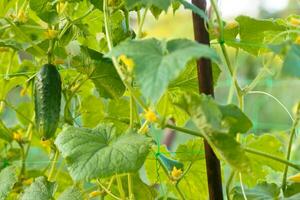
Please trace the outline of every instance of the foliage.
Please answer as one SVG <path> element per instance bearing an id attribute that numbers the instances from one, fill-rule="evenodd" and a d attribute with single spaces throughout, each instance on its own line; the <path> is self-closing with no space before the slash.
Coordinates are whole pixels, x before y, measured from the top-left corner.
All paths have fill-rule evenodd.
<path id="1" fill-rule="evenodd" d="M 208 17 L 203 10 L 184 0 L 1 0 L 0 5 L 0 193 L 0 199 L 44 200 L 49 199 L 131 199 L 208 199 L 208 182 L 204 140 L 211 146 L 221 162 L 223 181 L 227 199 L 299 199 L 300 189 L 297 179 L 287 179 L 299 173 L 298 157 L 293 155 L 293 146 L 300 116 L 300 105 L 296 107 L 295 115 L 288 113 L 293 122 L 291 128 L 283 133 L 273 132 L 255 132 L 255 122 L 244 108 L 246 94 L 264 94 L 276 100 L 280 108 L 285 106 L 277 99 L 264 91 L 253 91 L 266 77 L 266 72 L 272 72 L 275 77 L 282 75 L 296 79 L 300 77 L 300 29 L 300 17 L 296 15 L 287 18 L 269 19 L 256 19 L 246 16 L 237 16 L 234 22 L 224 21 L 220 16 L 215 0 L 211 0 L 212 12 Z M 143 26 L 152 14 L 158 22 L 162 14 L 172 10 L 175 17 L 180 7 L 199 16 L 208 24 L 211 46 L 183 38 L 163 39 L 148 37 Z M 231 86 L 226 104 L 211 95 L 199 94 L 199 90 L 207 84 L 198 80 L 198 75 L 203 72 L 196 69 L 200 59 L 212 64 L 213 86 L 217 87 L 221 76 L 230 76 Z M 257 56 L 265 61 L 259 73 L 248 83 L 241 83 L 239 70 L 235 65 L 240 57 L 239 52 L 251 56 Z M 166 141 L 174 135 L 185 134 L 184 139 L 172 146 Z M 237 52 L 233 63 L 227 47 Z M 273 67 L 274 58 L 280 63 L 281 67 Z M 52 71 L 44 70 L 51 65 Z"/>

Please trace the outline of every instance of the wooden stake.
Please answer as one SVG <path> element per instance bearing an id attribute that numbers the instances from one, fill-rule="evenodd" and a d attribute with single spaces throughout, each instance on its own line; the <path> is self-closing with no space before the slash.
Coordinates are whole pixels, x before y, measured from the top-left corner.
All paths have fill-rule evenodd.
<path id="1" fill-rule="evenodd" d="M 205 150 L 206 164 L 208 184 L 209 194 L 210 200 L 223 200 L 222 183 L 221 171 L 220 162 L 213 151 L 209 144 L 204 140 Z M 198 78 L 199 88 L 199 92 L 209 95 L 214 96 L 213 78 L 211 60 L 202 58 L 197 61 Z M 197 14 L 193 13 L 193 20 L 195 40 L 201 43 L 206 45 L 210 45 L 209 34 L 205 26 L 205 21 L 200 17 Z M 192 0 L 192 3 L 204 11 L 206 11 L 206 0 Z"/>

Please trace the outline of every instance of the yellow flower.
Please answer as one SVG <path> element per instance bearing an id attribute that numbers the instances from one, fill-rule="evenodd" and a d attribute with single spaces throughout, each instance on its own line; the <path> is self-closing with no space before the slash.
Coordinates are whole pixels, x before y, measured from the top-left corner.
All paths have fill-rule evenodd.
<path id="1" fill-rule="evenodd" d="M 180 178 L 183 173 L 182 169 L 178 169 L 174 166 L 172 171 L 171 174 L 172 179 L 177 180 Z"/>
<path id="2" fill-rule="evenodd" d="M 145 119 L 148 121 L 154 123 L 152 122 L 157 122 L 158 120 L 157 116 L 156 115 L 152 110 L 148 109 L 144 114 Z"/>
<path id="3" fill-rule="evenodd" d="M 32 181 L 33 183 L 33 178 L 31 178 L 24 180 L 22 183 L 25 185 L 31 185 Z"/>
<path id="4" fill-rule="evenodd" d="M 296 44 L 300 45 L 300 36 L 298 36 L 295 41 Z"/>
<path id="5" fill-rule="evenodd" d="M 97 190 L 95 191 L 94 191 L 89 194 L 89 198 L 97 197 L 98 196 L 102 194 L 102 192 Z"/>
<path id="6" fill-rule="evenodd" d="M 18 21 L 22 23 L 26 23 L 28 20 L 28 18 L 23 10 L 21 10 L 18 14 L 18 18 L 17 16 Z"/>
<path id="7" fill-rule="evenodd" d="M 300 173 L 297 174 L 288 178 L 290 181 L 297 182 L 299 183 L 300 181 Z"/>
<path id="8" fill-rule="evenodd" d="M 58 33 L 58 31 L 57 30 L 49 29 L 48 30 L 44 32 L 46 38 L 49 39 L 53 39 L 57 37 Z"/>
<path id="9" fill-rule="evenodd" d="M 22 135 L 18 132 L 14 132 L 13 135 L 13 139 L 17 141 L 21 141 L 22 139 Z"/>
<path id="10" fill-rule="evenodd" d="M 300 24 L 300 19 L 292 17 L 290 20 L 291 25 L 295 26 L 299 26 Z"/>
<path id="11" fill-rule="evenodd" d="M 240 25 L 236 22 L 235 21 L 227 23 L 225 27 L 223 28 L 228 29 L 233 29 L 239 26 Z"/>
<path id="12" fill-rule="evenodd" d="M 148 133 L 149 129 L 149 127 L 147 126 L 145 126 L 139 131 L 144 134 Z"/>
<path id="13" fill-rule="evenodd" d="M 46 147 L 50 147 L 52 143 L 51 144 L 51 140 L 41 140 L 41 144 L 42 146 L 48 148 Z"/>
<path id="14" fill-rule="evenodd" d="M 132 71 L 135 65 L 134 61 L 130 58 L 129 59 L 126 55 L 122 54 L 119 58 L 119 60 L 123 62 L 127 68 L 128 71 Z"/>

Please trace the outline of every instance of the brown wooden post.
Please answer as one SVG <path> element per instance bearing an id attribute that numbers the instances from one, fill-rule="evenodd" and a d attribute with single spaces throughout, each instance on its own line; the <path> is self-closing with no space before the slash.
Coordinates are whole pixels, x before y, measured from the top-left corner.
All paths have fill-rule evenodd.
<path id="1" fill-rule="evenodd" d="M 213 151 L 209 144 L 204 140 L 205 150 L 206 164 L 208 184 L 209 194 L 210 200 L 223 200 L 222 183 L 221 171 L 220 162 Z M 202 58 L 198 60 L 197 64 L 198 76 L 199 88 L 199 92 L 209 95 L 214 96 L 213 78 L 211 60 Z M 193 13 L 193 20 L 195 40 L 201 43 L 206 45 L 210 45 L 209 34 L 205 27 L 205 23 L 204 19 L 198 16 L 197 14 Z M 204 11 L 206 11 L 206 0 L 192 0 L 193 4 Z"/>

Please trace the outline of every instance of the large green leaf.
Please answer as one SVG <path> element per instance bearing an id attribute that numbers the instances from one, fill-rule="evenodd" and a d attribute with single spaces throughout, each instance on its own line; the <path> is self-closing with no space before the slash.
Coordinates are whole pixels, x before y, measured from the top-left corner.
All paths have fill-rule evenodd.
<path id="1" fill-rule="evenodd" d="M 141 85 L 142 94 L 147 98 L 155 102 L 160 98 L 169 85 L 169 82 L 175 79 L 185 67 L 190 60 L 202 57 L 209 58 L 215 61 L 219 61 L 219 58 L 215 51 L 207 46 L 185 39 L 178 39 L 167 41 L 160 41 L 156 39 L 147 39 L 145 40 L 128 40 L 115 47 L 108 55 L 110 57 L 114 56 L 117 57 L 124 54 L 130 58 L 132 58 L 135 64 L 135 71 L 138 83 Z"/>
<path id="2" fill-rule="evenodd" d="M 58 20 L 58 14 L 56 10 L 56 5 L 54 0 L 30 0 L 29 4 L 31 9 L 36 12 L 37 15 L 44 21 L 48 23 L 55 24 Z"/>
<path id="3" fill-rule="evenodd" d="M 251 189 L 245 189 L 245 193 L 248 200 L 272 200 L 279 199 L 280 189 L 276 184 L 269 184 L 264 182 L 257 185 L 257 186 Z M 231 192 L 233 196 L 233 200 L 243 200 L 245 199 L 243 195 L 242 191 L 240 187 L 235 187 Z"/>
<path id="4" fill-rule="evenodd" d="M 193 94 L 194 95 L 186 95 L 178 105 L 185 110 L 191 117 L 193 121 L 199 130 L 201 130 L 203 135 L 210 145 L 217 149 L 218 154 L 224 159 L 231 165 L 237 169 L 243 171 L 249 171 L 249 160 L 240 144 L 236 141 L 235 136 L 238 133 L 232 131 L 239 131 L 243 130 L 243 132 L 247 131 L 246 128 L 238 128 L 244 126 L 249 128 L 249 126 L 245 125 L 243 120 L 241 120 L 240 116 L 247 118 L 239 109 L 232 105 L 226 106 L 226 112 L 224 111 L 224 107 L 217 104 L 210 96 Z M 230 120 L 228 123 L 228 117 Z"/>
<path id="5" fill-rule="evenodd" d="M 0 200 L 5 200 L 7 196 L 13 187 L 14 185 L 17 181 L 17 176 L 15 167 L 11 166 L 3 169 L 0 173 Z"/>
<path id="6" fill-rule="evenodd" d="M 257 54 L 261 48 L 265 48 L 266 46 L 264 41 L 265 35 L 264 33 L 268 31 L 270 36 L 270 32 L 274 32 L 274 36 L 275 35 L 281 31 L 285 31 L 286 27 L 282 26 L 279 22 L 273 19 L 256 19 L 246 16 L 240 16 L 235 19 L 239 24 L 239 30 L 240 42 L 234 41 L 229 41 L 226 43 L 233 46 L 237 46 L 249 52 L 250 53 L 257 55 Z"/>
<path id="7" fill-rule="evenodd" d="M 63 157 L 66 161 L 69 172 L 74 180 L 109 177 L 117 173 L 121 173 L 136 172 L 142 166 L 149 151 L 150 139 L 138 134 L 130 132 L 115 138 L 115 129 L 112 125 L 102 124 L 94 129 L 77 128 L 73 127 L 67 127 L 60 133 L 55 142 Z"/>
<path id="8" fill-rule="evenodd" d="M 82 122 L 84 126 L 84 127 L 88 127 L 92 128 L 96 126 L 104 116 L 104 105 L 101 99 L 93 95 L 90 95 L 82 99 L 82 103 L 81 110 L 80 109 L 82 116 Z"/>
<path id="9" fill-rule="evenodd" d="M 251 154 L 247 154 L 250 160 L 252 172 L 248 174 L 243 174 L 244 179 L 244 183 L 250 186 L 253 186 L 257 184 L 260 180 L 265 178 L 269 173 L 268 167 L 275 171 L 280 172 L 284 170 L 284 165 L 279 163 L 278 162 L 264 157 Z M 282 142 L 273 135 L 269 134 L 265 134 L 260 136 L 256 136 L 252 134 L 246 137 L 244 142 L 246 147 L 267 153 L 276 157 L 284 159 L 284 152 L 281 150 L 284 149 Z"/>
<path id="10" fill-rule="evenodd" d="M 61 193 L 58 199 L 59 200 L 82 200 L 84 199 L 82 194 L 80 190 L 77 187 L 73 186 L 72 187 L 68 187 L 62 194 Z"/>
<path id="11" fill-rule="evenodd" d="M 176 79 L 170 82 L 167 90 L 157 103 L 156 109 L 158 113 L 166 118 L 173 117 L 177 125 L 182 126 L 186 123 L 189 118 L 187 114 L 175 105 L 185 92 L 190 93 L 198 93 L 199 91 L 198 75 L 197 68 L 197 64 L 195 60 L 189 62 L 185 68 Z M 212 66 L 213 71 L 214 85 L 216 84 L 219 77 L 221 71 L 217 65 Z"/>
<path id="12" fill-rule="evenodd" d="M 103 58 L 103 55 L 93 50 L 89 49 L 88 51 L 91 58 L 95 61 L 94 63 L 95 67 L 94 71 L 90 77 L 100 95 L 101 96 L 105 98 L 117 98 L 123 95 L 124 91 L 125 91 L 125 87 L 116 70 L 111 60 L 107 58 Z"/>
<path id="13" fill-rule="evenodd" d="M 140 5 L 150 7 L 150 6 L 154 6 L 163 10 L 167 10 L 171 4 L 171 0 L 125 0 L 125 4 L 128 9 L 132 9 L 136 6 Z"/>
<path id="14" fill-rule="evenodd" d="M 205 156 L 204 149 L 203 139 L 199 139 L 201 138 L 197 139 L 194 139 L 190 140 L 185 144 L 183 144 L 179 145 L 176 151 L 176 158 L 180 159 L 178 160 L 183 162 L 185 161 L 188 161 L 193 162 L 199 160 L 203 160 Z"/>
<path id="15" fill-rule="evenodd" d="M 56 183 L 47 181 L 48 180 L 44 177 L 39 177 L 35 179 L 35 180 L 25 191 L 21 198 L 21 200 L 51 200 L 53 199 L 53 195 L 55 191 L 56 185 Z"/>

